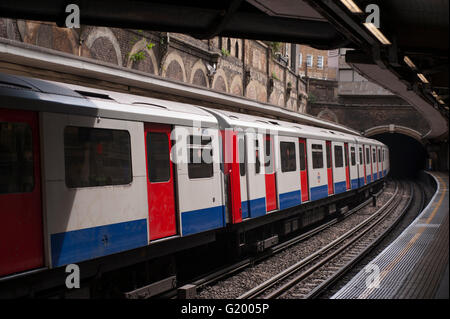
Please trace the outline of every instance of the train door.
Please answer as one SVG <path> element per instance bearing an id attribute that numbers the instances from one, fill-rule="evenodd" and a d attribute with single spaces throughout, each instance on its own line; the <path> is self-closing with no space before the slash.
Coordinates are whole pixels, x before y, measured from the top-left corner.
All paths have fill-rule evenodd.
<path id="1" fill-rule="evenodd" d="M 242 219 L 249 218 L 249 203 L 248 199 L 247 174 L 247 157 L 246 155 L 247 151 L 245 135 L 239 133 L 238 137 L 239 169 L 240 183 L 241 203 L 242 215 Z"/>
<path id="2" fill-rule="evenodd" d="M 326 141 L 326 153 L 327 171 L 328 191 L 328 195 L 330 195 L 334 194 L 333 174 L 333 168 L 332 162 L 333 164 L 332 158 L 331 141 Z"/>
<path id="3" fill-rule="evenodd" d="M 345 166 L 346 184 L 346 188 L 347 190 L 350 189 L 350 176 L 349 159 L 349 152 L 348 143 L 344 143 L 344 148 Z"/>
<path id="4" fill-rule="evenodd" d="M 0 238 L 0 276 L 44 266 L 42 210 L 41 201 L 40 152 L 38 124 L 38 114 L 33 112 L 0 109 Z"/>
<path id="5" fill-rule="evenodd" d="M 247 179 L 246 184 L 247 186 L 249 217 L 252 218 L 258 217 L 266 214 L 266 192 L 264 168 L 263 164 L 264 164 L 262 155 L 263 153 L 264 136 L 262 134 L 246 133 L 245 138 L 247 150 L 247 166 L 246 175 Z"/>
<path id="6" fill-rule="evenodd" d="M 361 180 L 360 187 L 367 184 L 366 167 L 364 157 L 363 147 L 361 146 L 359 146 L 359 162 L 360 164 L 363 168 L 360 172 L 362 171 L 362 173 L 364 176 L 363 181 L 364 179 L 364 183 L 363 185 Z"/>
<path id="7" fill-rule="evenodd" d="M 374 182 L 377 178 L 378 180 L 377 160 L 376 162 L 376 147 L 371 147 L 372 153 L 372 164 L 373 180 Z"/>
<path id="8" fill-rule="evenodd" d="M 299 142 L 299 151 L 300 167 L 300 171 L 301 193 L 301 201 L 304 202 L 309 200 L 309 191 L 308 178 L 308 174 L 307 155 L 306 140 L 300 137 Z"/>
<path id="9" fill-rule="evenodd" d="M 278 209 L 277 202 L 276 177 L 275 172 L 274 165 L 275 167 L 274 158 L 275 158 L 274 153 L 274 147 L 273 136 L 267 134 L 265 137 L 265 153 L 264 151 L 265 157 L 265 171 L 266 193 L 266 208 L 268 212 Z"/>
<path id="10" fill-rule="evenodd" d="M 382 148 L 378 147 L 378 166 L 379 178 L 382 178 L 383 176 L 382 164 L 381 155 L 381 149 Z"/>
<path id="11" fill-rule="evenodd" d="M 145 123 L 145 138 L 147 165 L 147 186 L 149 219 L 149 232 L 150 240 L 154 240 L 175 235 L 177 233 L 176 226 L 176 218 L 174 188 L 174 182 L 173 165 L 170 159 L 171 143 L 170 137 L 171 129 L 171 125 L 151 124 Z"/>
<path id="12" fill-rule="evenodd" d="M 367 174 L 368 183 L 372 182 L 373 180 L 373 171 L 371 163 L 370 150 L 370 146 L 365 146 L 365 163 L 367 170 Z"/>

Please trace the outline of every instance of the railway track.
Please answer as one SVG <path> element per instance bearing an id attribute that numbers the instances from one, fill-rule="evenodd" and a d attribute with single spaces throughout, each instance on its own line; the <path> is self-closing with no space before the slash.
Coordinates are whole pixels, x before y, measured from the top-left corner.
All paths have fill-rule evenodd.
<path id="1" fill-rule="evenodd" d="M 197 291 L 198 291 L 205 287 L 214 283 L 232 276 L 248 267 L 255 265 L 265 259 L 267 259 L 276 254 L 291 247 L 316 235 L 324 230 L 329 228 L 346 218 L 359 211 L 364 207 L 373 202 L 373 198 L 369 198 L 364 202 L 343 214 L 339 218 L 335 218 L 309 231 L 277 245 L 273 247 L 267 252 L 265 254 L 246 258 L 236 263 L 217 270 L 194 280 L 186 284 L 196 287 Z M 176 298 L 176 291 L 171 291 L 163 295 L 162 298 Z M 384 188 L 377 193 L 373 195 L 377 198 L 386 189 Z"/>
<path id="2" fill-rule="evenodd" d="M 376 212 L 359 224 L 330 243 L 254 288 L 239 296 L 238 299 L 262 298 L 266 299 L 277 298 L 315 298 L 330 285 L 342 276 L 358 261 L 366 254 L 396 225 L 408 208 L 412 199 L 412 183 L 398 182 L 393 196 Z"/>

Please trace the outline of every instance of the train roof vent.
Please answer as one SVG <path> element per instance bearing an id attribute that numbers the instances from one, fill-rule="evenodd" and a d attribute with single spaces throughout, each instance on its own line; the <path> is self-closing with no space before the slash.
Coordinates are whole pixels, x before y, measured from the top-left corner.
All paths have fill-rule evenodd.
<path id="1" fill-rule="evenodd" d="M 280 125 L 278 122 L 274 121 L 269 121 L 269 123 L 271 123 L 275 125 Z"/>
<path id="2" fill-rule="evenodd" d="M 103 99 L 110 100 L 114 101 L 109 95 L 100 93 L 86 91 L 76 90 L 74 91 L 86 97 L 89 97 Z"/>
<path id="3" fill-rule="evenodd" d="M 237 116 L 231 115 L 230 114 L 229 118 L 238 119 L 239 119 Z"/>
<path id="4" fill-rule="evenodd" d="M 144 102 L 134 102 L 131 104 L 136 105 L 142 105 L 153 106 L 165 109 L 169 109 L 167 107 L 157 104 L 150 103 Z"/>
<path id="5" fill-rule="evenodd" d="M 261 120 L 256 120 L 256 122 L 260 122 L 266 124 L 268 124 L 268 122 Z"/>
<path id="6" fill-rule="evenodd" d="M 332 131 L 330 131 L 328 132 L 335 135 L 336 133 Z"/>
<path id="7" fill-rule="evenodd" d="M 304 128 L 297 126 L 293 126 L 298 129 L 302 129 Z"/>

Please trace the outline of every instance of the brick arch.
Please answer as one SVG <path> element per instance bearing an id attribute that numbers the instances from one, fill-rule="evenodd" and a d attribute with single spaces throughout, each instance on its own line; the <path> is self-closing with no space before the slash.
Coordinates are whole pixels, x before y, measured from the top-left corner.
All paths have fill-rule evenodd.
<path id="1" fill-rule="evenodd" d="M 393 124 L 389 124 L 387 125 L 375 126 L 364 131 L 363 135 L 367 137 L 369 137 L 380 134 L 385 133 L 396 133 L 406 135 L 413 138 L 419 142 L 423 144 L 424 144 L 423 137 L 421 133 L 413 129 L 403 126 Z"/>
<path id="2" fill-rule="evenodd" d="M 247 85 L 246 89 L 245 96 L 250 99 L 256 100 L 257 98 L 257 82 L 253 80 Z"/>
<path id="3" fill-rule="evenodd" d="M 200 59 L 193 65 L 192 69 L 189 83 L 202 86 L 209 87 L 207 74 L 207 70 L 205 66 L 205 65 L 201 59 Z M 203 82 L 202 79 L 204 79 L 204 84 L 198 82 Z M 199 77 L 203 76 L 203 78 Z"/>
<path id="4" fill-rule="evenodd" d="M 222 80 L 223 82 L 225 87 L 225 91 L 221 89 L 219 89 L 220 91 L 229 92 L 226 74 L 225 73 L 223 69 L 218 69 L 214 77 L 212 84 L 212 88 L 215 89 L 219 85 Z"/>
<path id="5" fill-rule="evenodd" d="M 85 41 L 85 44 L 87 48 L 91 49 L 94 44 L 95 41 L 101 39 L 101 38 L 105 38 L 111 43 L 113 48 L 115 52 L 117 63 L 120 66 L 122 66 L 122 55 L 119 43 L 116 37 L 112 31 L 109 28 L 105 27 L 96 27 L 90 31 Z"/>
<path id="6" fill-rule="evenodd" d="M 278 97 L 277 93 L 275 92 L 277 91 L 273 91 L 270 96 L 269 99 L 269 103 L 275 105 L 277 105 Z"/>
<path id="7" fill-rule="evenodd" d="M 235 95 L 239 95 L 242 96 L 243 94 L 243 92 L 242 79 L 240 75 L 235 75 L 232 80 L 230 87 L 230 93 Z"/>
<path id="8" fill-rule="evenodd" d="M 319 118 L 320 118 L 337 123 L 339 123 L 338 119 L 335 113 L 328 109 L 324 109 L 316 116 Z"/>
<path id="9" fill-rule="evenodd" d="M 130 57 L 134 54 L 142 50 L 144 50 L 150 59 L 152 73 L 156 75 L 157 75 L 158 69 L 157 71 L 157 66 L 158 66 L 156 57 L 152 49 L 149 50 L 146 46 L 147 42 L 146 39 L 142 39 L 134 45 L 130 51 L 128 56 L 127 67 L 130 68 L 133 66 L 134 61 L 132 61 Z"/>
<path id="10" fill-rule="evenodd" d="M 284 105 L 284 98 L 283 94 L 280 94 L 277 102 L 277 105 L 283 107 Z"/>
<path id="11" fill-rule="evenodd" d="M 175 52 L 170 52 L 166 57 L 163 64 L 162 72 L 162 76 L 165 77 L 178 80 L 181 81 L 186 82 L 186 74 L 184 62 L 179 54 Z M 177 70 L 177 66 L 178 67 L 182 70 Z"/>

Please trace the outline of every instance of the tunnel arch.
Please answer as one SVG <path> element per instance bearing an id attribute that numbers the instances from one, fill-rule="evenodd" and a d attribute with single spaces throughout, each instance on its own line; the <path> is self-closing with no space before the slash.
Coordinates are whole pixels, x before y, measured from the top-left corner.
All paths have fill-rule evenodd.
<path id="1" fill-rule="evenodd" d="M 385 133 L 396 133 L 406 135 L 412 138 L 413 138 L 423 145 L 424 145 L 423 137 L 421 133 L 413 129 L 403 126 L 393 124 L 389 124 L 387 125 L 375 126 L 364 131 L 363 135 L 367 137 L 372 137 L 375 135 L 377 135 Z"/>

